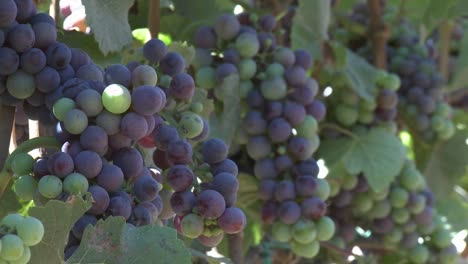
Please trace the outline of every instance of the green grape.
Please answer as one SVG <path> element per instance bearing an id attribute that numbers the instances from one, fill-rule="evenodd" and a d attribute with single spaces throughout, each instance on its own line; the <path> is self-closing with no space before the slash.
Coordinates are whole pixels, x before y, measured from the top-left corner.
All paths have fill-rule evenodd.
<path id="1" fill-rule="evenodd" d="M 24 245 L 22 240 L 16 235 L 11 234 L 7 234 L 1 238 L 1 243 L 2 247 L 0 252 L 0 256 L 3 260 L 12 261 L 20 259 L 23 254 L 24 250 Z"/>
<path id="2" fill-rule="evenodd" d="M 370 111 L 360 111 L 358 115 L 358 121 L 363 124 L 369 124 L 373 122 L 374 120 L 374 112 Z"/>
<path id="3" fill-rule="evenodd" d="M 426 197 L 423 195 L 417 194 L 414 199 L 408 206 L 408 208 L 412 214 L 417 214 L 421 213 L 424 209 L 426 205 Z"/>
<path id="4" fill-rule="evenodd" d="M 352 202 L 353 208 L 353 209 L 357 210 L 357 212 L 361 213 L 365 213 L 370 211 L 372 209 L 373 205 L 373 201 L 369 196 L 368 194 L 364 193 L 358 193 Z"/>
<path id="5" fill-rule="evenodd" d="M 66 113 L 71 110 L 75 108 L 76 106 L 75 102 L 71 99 L 67 98 L 62 98 L 58 100 L 57 100 L 53 107 L 53 113 L 56 118 L 61 121 L 64 121 Z"/>
<path id="6" fill-rule="evenodd" d="M 335 232 L 335 223 L 330 217 L 326 216 L 321 217 L 316 223 L 317 236 L 317 240 L 321 241 L 325 241 L 330 240 L 333 236 Z"/>
<path id="7" fill-rule="evenodd" d="M 274 223 L 272 227 L 272 235 L 274 239 L 279 241 L 282 242 L 288 242 L 292 237 L 292 231 L 293 233 L 291 226 L 283 223 L 284 222 L 278 221 Z"/>
<path id="8" fill-rule="evenodd" d="M 23 216 L 17 213 L 12 213 L 14 214 L 9 214 L 3 218 L 1 222 L 0 223 L 1 226 L 7 227 L 8 230 L 11 231 L 16 229 L 17 224 L 21 222 L 24 218 Z"/>
<path id="9" fill-rule="evenodd" d="M 317 181 L 317 188 L 313 194 L 322 200 L 327 200 L 330 194 L 330 188 L 328 183 L 326 180 L 318 178 Z"/>
<path id="10" fill-rule="evenodd" d="M 353 91 L 345 90 L 341 92 L 340 97 L 341 101 L 345 104 L 349 106 L 355 108 L 353 107 L 357 106 L 360 100 L 359 96 Z"/>
<path id="11" fill-rule="evenodd" d="M 17 175 L 24 175 L 31 174 L 34 166 L 34 160 L 29 154 L 25 153 L 19 153 L 14 156 L 12 161 L 11 164 L 11 170 Z"/>
<path id="12" fill-rule="evenodd" d="M 413 163 L 408 161 L 405 165 L 399 177 L 399 180 L 402 186 L 406 189 L 410 191 L 414 191 L 421 190 L 425 187 L 425 182 L 424 178 L 417 168 L 415 166 Z"/>
<path id="13" fill-rule="evenodd" d="M 401 84 L 401 81 L 398 75 L 393 74 L 389 74 L 384 78 L 384 83 L 386 84 L 382 87 L 395 91 L 396 91 L 400 88 Z"/>
<path id="14" fill-rule="evenodd" d="M 67 175 L 64 181 L 63 182 L 63 187 L 64 191 L 70 194 L 83 194 L 87 191 L 89 186 L 88 179 L 83 175 L 79 173 L 72 173 L 68 175 Z"/>
<path id="15" fill-rule="evenodd" d="M 29 247 L 25 245 L 24 248 L 22 256 L 19 259 L 12 261 L 7 262 L 10 264 L 26 264 L 30 261 L 31 257 L 31 252 Z M 1 264 L 1 261 L 0 263 Z"/>
<path id="16" fill-rule="evenodd" d="M 433 223 L 426 225 L 420 225 L 417 227 L 417 231 L 422 235 L 431 235 L 434 231 L 436 228 L 435 224 Z"/>
<path id="17" fill-rule="evenodd" d="M 389 192 L 389 188 L 384 188 L 386 189 L 381 190 L 378 192 L 371 190 L 370 194 L 373 200 L 375 201 L 379 201 L 383 200 L 387 198 Z"/>
<path id="18" fill-rule="evenodd" d="M 299 242 L 305 244 L 309 243 L 315 240 L 317 235 L 317 231 L 313 222 L 311 221 L 300 219 L 300 220 L 296 222 L 293 226 L 292 231 L 292 235 L 294 240 Z"/>
<path id="19" fill-rule="evenodd" d="M 373 111 L 377 108 L 377 104 L 376 104 L 375 100 L 361 100 L 359 106 L 361 111 Z"/>
<path id="20" fill-rule="evenodd" d="M 240 61 L 238 65 L 239 76 L 242 81 L 248 80 L 252 79 L 255 75 L 257 70 L 257 65 L 255 61 L 251 59 L 244 59 Z"/>
<path id="21" fill-rule="evenodd" d="M 85 130 L 88 125 L 88 118 L 86 114 L 82 111 L 77 109 L 72 109 L 65 114 L 65 118 L 63 122 L 64 124 L 65 129 L 70 133 L 76 135 L 80 134 Z"/>
<path id="22" fill-rule="evenodd" d="M 240 90 L 240 97 L 241 99 L 245 99 L 249 93 L 254 87 L 253 83 L 250 81 L 241 81 L 240 84 L 239 88 Z"/>
<path id="23" fill-rule="evenodd" d="M 458 253 L 456 247 L 452 246 L 450 246 L 441 250 L 438 257 L 439 257 L 439 263 L 448 264 L 453 264 L 457 263 L 458 257 Z"/>
<path id="24" fill-rule="evenodd" d="M 158 77 L 156 72 L 154 68 L 148 65 L 139 65 L 133 70 L 132 75 L 132 83 L 134 88 L 137 87 L 145 85 L 155 86 L 157 85 Z"/>
<path id="25" fill-rule="evenodd" d="M 286 83 L 283 78 L 279 77 L 275 77 L 275 78 L 262 81 L 261 83 L 261 87 L 260 87 L 262 95 L 268 100 L 279 100 L 283 98 L 287 95 L 287 87 Z"/>
<path id="26" fill-rule="evenodd" d="M 341 188 L 340 183 L 339 183 L 336 181 L 331 181 L 329 182 L 330 192 L 330 197 L 334 197 L 340 192 Z"/>
<path id="27" fill-rule="evenodd" d="M 447 103 L 438 103 L 436 107 L 435 115 L 441 116 L 446 118 L 451 116 L 452 114 L 452 110 L 451 106 Z"/>
<path id="28" fill-rule="evenodd" d="M 250 58 L 254 56 L 258 53 L 260 46 L 260 44 L 256 35 L 249 33 L 241 33 L 237 38 L 235 42 L 235 46 L 242 58 Z"/>
<path id="29" fill-rule="evenodd" d="M 405 189 L 397 187 L 395 187 L 391 189 L 389 196 L 391 205 L 394 207 L 398 208 L 402 208 L 405 207 L 408 202 L 409 198 L 409 194 Z"/>
<path id="30" fill-rule="evenodd" d="M 351 126 L 357 122 L 358 118 L 358 112 L 355 107 L 349 106 L 348 105 L 340 104 L 335 109 L 335 117 L 337 121 L 341 124 L 345 126 Z"/>
<path id="31" fill-rule="evenodd" d="M 35 83 L 34 76 L 25 72 L 21 70 L 19 70 L 14 73 L 8 76 L 6 83 L 7 90 L 12 96 L 18 99 L 25 99 L 31 96 L 34 92 L 36 88 Z"/>
<path id="32" fill-rule="evenodd" d="M 403 237 L 403 233 L 401 229 L 397 228 L 393 228 L 389 233 L 385 234 L 384 238 L 384 242 L 386 242 L 391 245 L 395 244 L 400 242 Z"/>
<path id="33" fill-rule="evenodd" d="M 181 222 L 181 225 L 182 233 L 186 236 L 190 238 L 196 238 L 203 234 L 204 228 L 204 222 L 202 217 L 198 215 L 194 214 L 187 214 L 189 215 L 185 215 Z"/>
<path id="34" fill-rule="evenodd" d="M 159 86 L 164 87 L 169 87 L 172 80 L 172 77 L 168 75 L 165 75 L 165 74 L 161 76 L 159 82 Z"/>
<path id="35" fill-rule="evenodd" d="M 358 177 L 355 175 L 351 175 L 353 174 L 346 173 L 343 178 L 342 181 L 342 188 L 346 190 L 350 190 L 354 189 L 357 186 L 358 182 Z"/>
<path id="36" fill-rule="evenodd" d="M 438 131 L 438 136 L 441 140 L 445 140 L 449 139 L 454 135 L 455 131 L 455 127 L 453 123 L 449 120 L 446 120 L 443 127 L 441 131 Z"/>
<path id="37" fill-rule="evenodd" d="M 417 245 L 413 248 L 409 250 L 408 254 L 409 260 L 417 264 L 422 264 L 427 262 L 428 261 L 430 252 L 429 251 L 424 245 L 418 244 L 420 245 Z"/>
<path id="38" fill-rule="evenodd" d="M 200 116 L 192 112 L 184 112 L 179 122 L 179 127 L 182 134 L 187 138 L 193 138 L 201 134 L 203 130 L 204 125 L 203 120 Z"/>
<path id="39" fill-rule="evenodd" d="M 195 75 L 195 79 L 197 86 L 202 88 L 205 89 L 211 89 L 215 87 L 216 85 L 216 76 L 215 71 L 216 70 L 211 67 L 202 67 L 197 71 Z"/>
<path id="40" fill-rule="evenodd" d="M 283 76 L 283 75 L 285 71 L 284 66 L 279 63 L 273 63 L 268 65 L 266 70 L 266 74 L 268 78 L 280 77 Z"/>
<path id="41" fill-rule="evenodd" d="M 112 113 L 117 114 L 121 114 L 125 112 L 130 108 L 131 102 L 131 95 L 127 88 L 121 85 L 117 84 L 111 84 L 105 88 L 102 94 L 102 102 L 106 110 Z"/>
<path id="42" fill-rule="evenodd" d="M 431 121 L 431 126 L 434 131 L 441 131 L 444 125 L 445 119 L 443 116 L 440 116 L 436 114 L 432 116 Z"/>
<path id="43" fill-rule="evenodd" d="M 431 237 L 434 244 L 437 248 L 441 249 L 447 247 L 451 244 L 452 237 L 450 231 L 446 229 L 437 229 L 432 235 Z"/>
<path id="44" fill-rule="evenodd" d="M 52 175 L 46 175 L 41 178 L 38 185 L 38 189 L 40 194 L 45 197 L 51 199 L 56 197 L 61 193 L 63 189 L 63 185 L 61 180 L 57 177 Z"/>
<path id="45" fill-rule="evenodd" d="M 37 189 L 37 181 L 32 176 L 28 175 L 25 175 L 20 177 L 15 181 L 14 186 L 14 190 L 16 194 L 19 198 L 23 200 L 28 201 L 32 200 L 35 193 Z"/>
<path id="46" fill-rule="evenodd" d="M 298 255 L 305 258 L 311 258 L 315 257 L 318 253 L 320 249 L 320 246 L 318 241 L 314 241 L 310 243 L 306 244 L 302 244 L 298 242 L 293 240 L 290 245 L 291 246 L 291 250 Z"/>
<path id="47" fill-rule="evenodd" d="M 370 212 L 368 213 L 374 218 L 383 218 L 389 215 L 391 211 L 392 207 L 390 203 L 386 200 L 381 200 L 383 201 L 376 201 L 373 206 Z"/>
<path id="48" fill-rule="evenodd" d="M 192 103 L 190 109 L 195 113 L 200 114 L 202 113 L 204 108 L 202 103 L 198 102 L 194 103 Z"/>
<path id="49" fill-rule="evenodd" d="M 41 221 L 36 218 L 32 217 L 25 217 L 17 226 L 17 232 L 18 236 L 22 239 L 24 244 L 28 246 L 33 246 L 39 243 L 42 239 L 44 235 L 44 227 Z"/>
<path id="50" fill-rule="evenodd" d="M 313 116 L 309 115 L 307 115 L 302 123 L 295 127 L 297 134 L 297 136 L 305 137 L 310 139 L 311 138 L 317 133 L 318 129 L 318 125 L 316 120 Z"/>
<path id="51" fill-rule="evenodd" d="M 392 218 L 395 223 L 402 224 L 408 221 L 410 217 L 410 215 L 409 211 L 405 208 L 394 208 L 394 209 L 391 214 Z"/>

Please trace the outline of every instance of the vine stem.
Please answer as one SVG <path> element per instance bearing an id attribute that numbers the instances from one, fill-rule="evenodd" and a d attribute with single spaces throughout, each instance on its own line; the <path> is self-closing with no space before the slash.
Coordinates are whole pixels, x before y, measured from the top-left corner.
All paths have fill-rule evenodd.
<path id="1" fill-rule="evenodd" d="M 60 14 L 60 1 L 58 0 L 52 0 L 51 3 L 49 12 L 52 17 L 53 17 L 57 24 L 59 24 Z"/>
<path id="2" fill-rule="evenodd" d="M 439 70 L 441 74 L 445 80 L 448 80 L 449 70 L 450 48 L 451 39 L 451 35 L 453 30 L 454 24 L 452 21 L 446 20 L 441 25 L 439 29 L 439 41 L 440 39 L 439 46 Z"/>
<path id="3" fill-rule="evenodd" d="M 335 252 L 345 257 L 353 256 L 357 256 L 355 254 L 350 251 L 342 249 L 330 243 L 325 241 L 321 241 L 320 243 L 321 247 L 327 248 L 327 249 Z"/>
<path id="4" fill-rule="evenodd" d="M 31 139 L 19 145 L 8 157 L 4 163 L 2 171 L 0 173 L 0 199 L 1 199 L 6 188 L 11 178 L 11 173 L 10 171 L 12 159 L 19 153 L 26 153 L 34 149 L 41 147 L 60 148 L 60 144 L 55 137 L 36 137 L 38 138 Z M 10 138 L 8 135 L 8 140 Z"/>
<path id="5" fill-rule="evenodd" d="M 160 0 L 151 0 L 149 4 L 148 17 L 148 27 L 152 38 L 157 38 L 160 30 Z"/>
<path id="6" fill-rule="evenodd" d="M 389 28 L 382 20 L 383 13 L 381 4 L 379 0 L 369 0 L 367 1 L 370 12 L 370 17 L 369 32 L 371 36 L 373 43 L 373 49 L 374 65 L 379 68 L 386 69 L 387 63 L 386 44 L 390 36 L 390 32 Z"/>
<path id="7" fill-rule="evenodd" d="M 328 128 L 336 130 L 356 140 L 357 136 L 349 130 L 346 129 L 338 125 L 331 123 L 325 123 L 322 125 L 322 129 L 324 128 Z"/>
<path id="8" fill-rule="evenodd" d="M 243 239 L 244 235 L 243 232 L 241 232 L 237 234 L 229 234 L 227 235 L 229 258 L 236 264 L 242 264 L 244 263 L 243 256 Z"/>
<path id="9" fill-rule="evenodd" d="M 0 168 L 4 167 L 4 163 L 7 158 L 9 152 L 11 135 L 12 133 L 14 123 L 15 111 L 15 107 L 8 106 L 4 106 L 0 105 L 0 121 L 1 119 L 0 128 Z"/>

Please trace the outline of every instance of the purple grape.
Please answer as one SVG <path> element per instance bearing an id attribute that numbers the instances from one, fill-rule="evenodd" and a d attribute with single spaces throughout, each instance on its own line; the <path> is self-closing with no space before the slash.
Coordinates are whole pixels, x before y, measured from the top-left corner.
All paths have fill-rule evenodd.
<path id="1" fill-rule="evenodd" d="M 225 201 L 223 197 L 219 192 L 212 190 L 204 190 L 197 196 L 196 207 L 197 213 L 199 213 L 202 217 L 210 219 L 216 219 L 220 217 L 223 213 L 225 211 L 226 205 Z"/>
<path id="2" fill-rule="evenodd" d="M 114 192 L 120 189 L 122 186 L 124 182 L 124 175 L 122 171 L 118 166 L 111 164 L 104 164 L 101 170 L 97 176 L 97 184 L 102 187 L 107 191 L 110 192 Z"/>
<path id="3" fill-rule="evenodd" d="M 213 164 L 218 163 L 226 159 L 228 154 L 228 148 L 226 144 L 220 139 L 216 138 L 212 138 L 205 142 L 204 143 L 202 147 L 201 151 L 203 158 L 204 161 L 210 164 Z"/>
<path id="4" fill-rule="evenodd" d="M 167 48 L 165 44 L 160 40 L 156 38 L 149 40 L 144 46 L 143 49 L 143 53 L 145 58 L 152 63 L 158 63 L 166 56 L 167 52 Z"/>
<path id="5" fill-rule="evenodd" d="M 107 210 L 108 214 L 109 214 L 113 216 L 121 216 L 125 218 L 127 221 L 130 217 L 132 212 L 132 208 L 131 201 L 130 199 L 123 196 L 115 196 L 110 199 L 110 202 Z"/>
<path id="6" fill-rule="evenodd" d="M 91 193 L 92 199 L 92 204 L 91 208 L 87 212 L 94 215 L 100 215 L 106 211 L 110 203 L 110 198 L 107 191 L 101 187 L 97 185 L 92 185 L 94 186 L 89 187 L 88 191 Z"/>
<path id="7" fill-rule="evenodd" d="M 305 199 L 302 203 L 301 205 L 302 213 L 306 218 L 313 220 L 317 220 L 324 216 L 327 210 L 327 207 L 325 202 L 320 199 L 316 197 L 310 197 L 312 198 Z"/>
<path id="8" fill-rule="evenodd" d="M 194 194 L 190 191 L 185 191 L 181 192 L 174 192 L 171 197 L 170 200 L 170 204 L 173 211 L 178 215 L 184 215 L 190 213 L 191 213 L 197 202 L 197 199 Z M 221 199 L 224 203 L 224 201 L 221 196 Z"/>
<path id="9" fill-rule="evenodd" d="M 179 140 L 175 141 L 169 142 L 166 153 L 167 160 L 171 165 L 178 164 L 189 164 L 192 160 L 193 151 L 192 153 L 192 147 L 187 141 L 183 140 Z"/>
<path id="10" fill-rule="evenodd" d="M 80 143 L 83 149 L 88 150 L 94 151 L 95 152 L 102 156 L 103 155 L 107 152 L 108 148 L 108 138 L 107 134 L 104 129 L 101 128 L 97 126 L 88 126 L 82 133 L 80 136 Z"/>
<path id="11" fill-rule="evenodd" d="M 82 151 L 75 156 L 74 159 L 75 168 L 76 172 L 80 173 L 86 177 L 87 179 L 91 179 L 96 177 L 101 171 L 102 167 L 102 161 L 100 157 L 96 152 L 90 151 Z"/>
<path id="12" fill-rule="evenodd" d="M 129 147 L 125 147 L 120 149 L 113 153 L 113 161 L 114 165 L 120 167 L 123 172 L 126 179 L 132 179 L 137 177 L 143 169 L 143 158 L 139 151 L 133 148 Z"/>
<path id="13" fill-rule="evenodd" d="M 167 171 L 167 177 L 166 175 L 167 182 L 176 192 L 183 191 L 184 191 L 192 187 L 193 182 L 195 178 L 195 176 L 191 169 L 188 166 L 184 165 L 176 165 L 172 167 Z"/>
<path id="14" fill-rule="evenodd" d="M 278 211 L 278 216 L 280 220 L 284 223 L 289 225 L 293 224 L 297 221 L 298 221 L 301 216 L 301 209 L 299 205 L 296 202 L 292 201 L 288 201 L 281 203 L 281 204 Z"/>
<path id="15" fill-rule="evenodd" d="M 48 160 L 48 169 L 50 173 L 61 178 L 65 178 L 68 174 L 72 173 L 74 169 L 74 164 L 73 160 L 71 156 L 65 153 L 61 152 L 57 152 L 53 154 L 52 154 Z"/>
<path id="16" fill-rule="evenodd" d="M 219 219 L 217 221 L 220 227 L 225 233 L 229 234 L 233 234 L 241 232 L 245 227 L 246 223 L 247 222 L 246 217 L 242 210 L 238 209 L 240 208 L 231 207 L 230 208 L 226 208 L 226 209 Z"/>

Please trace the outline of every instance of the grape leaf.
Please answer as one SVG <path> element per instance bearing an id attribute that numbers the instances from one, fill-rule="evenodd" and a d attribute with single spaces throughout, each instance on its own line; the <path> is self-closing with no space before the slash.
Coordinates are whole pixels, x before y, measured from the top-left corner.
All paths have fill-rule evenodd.
<path id="1" fill-rule="evenodd" d="M 346 61 L 344 71 L 346 78 L 347 76 L 348 83 L 351 89 L 357 93 L 361 98 L 368 100 L 373 100 L 372 91 L 375 87 L 375 81 L 374 79 L 377 73 L 377 69 L 367 62 L 367 61 L 350 50 L 347 50 L 346 57 Z"/>
<path id="2" fill-rule="evenodd" d="M 467 225 L 466 219 L 468 219 L 468 197 L 466 192 L 460 191 L 460 193 L 452 192 L 451 194 L 437 197 L 436 203 L 436 207 L 439 214 L 447 217 L 448 221 L 452 227 L 455 231 L 459 231 L 468 228 Z"/>
<path id="3" fill-rule="evenodd" d="M 177 52 L 184 58 L 186 65 L 190 65 L 193 60 L 195 56 L 195 50 L 193 46 L 188 46 L 187 42 L 183 42 L 175 41 L 176 42 L 171 42 L 171 43 L 168 48 L 169 51 Z"/>
<path id="4" fill-rule="evenodd" d="M 173 229 L 156 225 L 148 225 L 140 227 L 128 227 L 123 217 L 110 217 L 105 220 L 101 220 L 94 226 L 88 226 L 85 230 L 80 246 L 66 263 L 72 264 L 85 263 L 120 263 L 124 264 L 167 263 L 191 263 L 191 258 L 190 251 L 185 246 L 182 240 L 178 239 L 176 231 Z"/>
<path id="5" fill-rule="evenodd" d="M 291 30 L 291 46 L 293 49 L 297 49 L 301 48 L 309 50 L 314 57 L 314 58 L 321 59 L 321 45 L 323 40 L 328 40 L 328 28 L 330 21 L 330 0 L 313 1 L 307 0 L 299 0 L 295 15 L 293 19 Z"/>
<path id="6" fill-rule="evenodd" d="M 62 264 L 64 257 L 64 251 L 69 232 L 75 223 L 91 206 L 90 196 L 85 200 L 78 196 L 72 196 L 65 202 L 54 200 L 49 201 L 44 207 L 32 207 L 29 211 L 29 215 L 38 218 L 43 224 L 45 229 L 45 233 L 42 241 L 37 245 L 31 248 L 31 263 L 43 264 L 46 259 L 48 264 Z"/>
<path id="7" fill-rule="evenodd" d="M 96 42 L 92 36 L 81 32 L 73 31 L 66 31 L 62 34 L 58 34 L 58 41 L 66 44 L 70 47 L 79 48 L 83 50 L 92 58 L 93 62 L 99 65 L 104 67 L 110 64 L 116 64 L 121 62 L 122 57 L 120 53 L 113 53 L 105 55 L 101 52 Z"/>
<path id="8" fill-rule="evenodd" d="M 225 78 L 220 85 L 214 88 L 219 90 L 222 97 L 223 106 L 221 111 L 218 115 L 215 110 L 210 119 L 211 137 L 216 137 L 224 140 L 225 144 L 231 145 L 231 142 L 234 137 L 236 130 L 239 126 L 240 118 L 240 100 L 239 81 L 239 77 L 236 73 L 235 75 L 231 75 Z"/>
<path id="9" fill-rule="evenodd" d="M 101 0 L 97 1 L 93 0 L 81 0 L 86 10 L 86 19 L 88 24 L 92 30 L 95 38 L 99 45 L 99 47 L 103 54 L 106 55 L 111 52 L 117 52 L 127 45 L 131 44 L 132 38 L 131 28 L 128 22 L 128 11 L 135 1 L 131 0 Z"/>
<path id="10" fill-rule="evenodd" d="M 339 173 L 339 168 L 342 164 L 348 173 L 357 174 L 362 172 L 368 181 L 371 188 L 378 192 L 389 186 L 389 185 L 399 173 L 403 165 L 406 158 L 406 152 L 405 148 L 396 136 L 384 129 L 376 128 L 365 134 L 349 138 L 322 141 L 319 156 L 325 160 L 327 167 L 336 168 Z"/>
<path id="11" fill-rule="evenodd" d="M 6 188 L 0 200 L 0 219 L 1 219 L 6 215 L 10 213 L 18 211 L 22 206 L 18 201 L 18 199 L 16 195 L 12 189 L 12 181 L 10 181 L 10 183 Z"/>
<path id="12" fill-rule="evenodd" d="M 345 157 L 344 162 L 345 167 L 349 173 L 356 174 L 362 172 L 366 178 L 371 188 L 377 192 L 381 191 L 390 185 L 399 173 L 403 165 L 406 158 L 406 152 L 405 148 L 396 136 L 389 132 L 383 129 L 378 128 L 372 130 L 366 135 L 361 136 L 354 140 L 352 147 Z"/>
<path id="13" fill-rule="evenodd" d="M 173 0 L 173 1 L 175 7 L 176 13 L 184 17 L 192 19 L 192 21 L 201 20 L 206 20 L 209 22 L 224 12 L 232 12 L 235 5 L 232 1 L 228 0 L 205 0 L 202 5 L 198 1 Z"/>

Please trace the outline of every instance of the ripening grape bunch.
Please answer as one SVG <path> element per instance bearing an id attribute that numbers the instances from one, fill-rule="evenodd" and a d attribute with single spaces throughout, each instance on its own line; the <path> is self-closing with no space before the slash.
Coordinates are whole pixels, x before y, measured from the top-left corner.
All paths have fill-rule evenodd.
<path id="1" fill-rule="evenodd" d="M 90 62 L 90 58 L 80 49 L 71 49 L 64 44 L 57 41 L 56 25 L 54 19 L 45 13 L 37 13 L 36 6 L 32 0 L 19 1 L 5 0 L 0 3 L 0 27 L 4 30 L 0 31 L 0 80 L 0 100 L 1 104 L 13 106 L 22 106 L 30 119 L 38 120 L 39 118 L 45 122 L 51 123 L 49 112 L 45 106 L 46 97 L 48 97 L 63 83 L 76 75 L 80 76 L 86 72 L 86 68 L 80 69 L 83 64 Z"/>
<path id="2" fill-rule="evenodd" d="M 379 69 L 375 77 L 373 89 L 369 92 L 371 98 L 365 98 L 360 96 L 357 92 L 353 90 L 346 75 L 341 72 L 323 72 L 319 83 L 332 87 L 333 91 L 333 95 L 325 99 L 328 109 L 334 111 L 327 116 L 327 121 L 333 122 L 348 128 L 352 128 L 358 126 L 365 126 L 370 128 L 375 126 L 379 126 L 391 128 L 396 133 L 396 126 L 395 121 L 398 111 L 398 96 L 397 91 L 400 87 L 400 80 L 398 76 Z"/>
<path id="3" fill-rule="evenodd" d="M 329 208 L 330 214 L 337 224 L 337 233 L 333 240 L 339 247 L 349 247 L 356 241 L 366 239 L 357 233 L 356 228 L 372 231 L 372 237 L 367 239 L 375 239 L 382 242 L 385 248 L 397 248 L 413 263 L 456 263 L 457 253 L 455 246 L 451 243 L 452 237 L 450 226 L 445 218 L 438 214 L 434 206 L 434 198 L 432 193 L 427 187 L 423 176 L 412 161 L 407 160 L 396 180 L 388 187 L 378 192 L 371 189 L 363 175 L 342 174 L 340 178 L 334 178 L 334 182 L 338 182 L 338 187 L 333 188 L 331 203 Z"/>
<path id="4" fill-rule="evenodd" d="M 44 226 L 37 218 L 19 215 L 21 214 L 13 213 L 15 214 L 9 214 L 3 217 L 0 221 L 0 263 L 25 264 L 29 262 L 31 257 L 30 247 L 36 245 L 42 241 L 44 234 Z"/>
<path id="5" fill-rule="evenodd" d="M 238 75 L 240 80 L 241 116 L 242 123 L 233 141 L 240 146 L 240 151 L 253 162 L 253 175 L 259 180 L 259 196 L 263 203 L 261 214 L 263 223 L 272 226 L 272 235 L 277 240 L 291 243 L 292 250 L 300 256 L 311 258 L 318 254 L 320 247 L 319 242 L 330 239 L 334 231 L 334 222 L 325 215 L 327 206 L 325 202 L 329 192 L 329 186 L 325 180 L 317 178 L 318 166 L 312 156 L 318 147 L 317 122 L 323 119 L 326 112 L 324 104 L 314 98 L 318 92 L 318 83 L 307 75 L 313 63 L 310 53 L 304 50 L 294 51 L 287 47 L 277 45 L 274 31 L 278 23 L 272 15 L 266 15 L 255 20 L 248 14 L 244 13 L 237 16 L 225 14 L 218 17 L 213 26 L 204 26 L 195 31 L 194 42 L 197 48 L 194 66 L 197 85 L 207 90 L 217 102 L 222 103 L 223 97 L 222 83 L 229 76 Z"/>
<path id="6" fill-rule="evenodd" d="M 424 46 L 418 45 L 419 39 L 415 31 L 407 25 L 403 23 L 396 30 L 395 37 L 389 41 L 388 55 L 389 63 L 389 70 L 396 73 L 400 76 L 402 82 L 400 92 L 400 103 L 405 114 L 410 118 L 415 120 L 415 129 L 421 134 L 423 139 L 430 142 L 449 139 L 455 133 L 455 127 L 452 121 L 452 109 L 450 105 L 444 101 L 442 90 L 444 83 L 443 77 L 438 72 L 437 63 L 435 59 L 430 56 L 428 49 Z"/>

